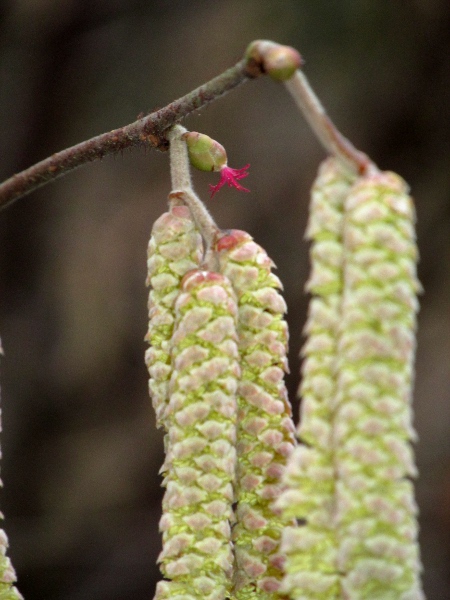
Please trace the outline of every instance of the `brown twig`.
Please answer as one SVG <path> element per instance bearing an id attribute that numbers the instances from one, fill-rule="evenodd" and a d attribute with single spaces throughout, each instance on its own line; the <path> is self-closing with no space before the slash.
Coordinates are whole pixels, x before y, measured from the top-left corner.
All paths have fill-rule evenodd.
<path id="1" fill-rule="evenodd" d="M 130 124 L 95 137 L 54 154 L 29 168 L 11 177 L 0 185 L 0 209 L 5 207 L 15 200 L 28 194 L 46 184 L 86 163 L 94 161 L 128 148 L 144 145 L 166 151 L 169 144 L 165 136 L 165 131 L 182 118 L 214 101 L 247 80 L 255 78 L 263 73 L 255 61 L 251 59 L 243 59 L 235 65 L 208 82 L 168 105 Z"/>
<path id="2" fill-rule="evenodd" d="M 294 71 L 303 64 L 301 57 L 295 49 L 264 40 L 258 40 L 249 45 L 244 58 L 235 65 L 208 82 L 163 108 L 126 126 L 111 131 L 78 144 L 53 155 L 8 179 L 0 185 L 0 210 L 19 198 L 24 196 L 44 185 L 84 164 L 131 147 L 145 146 L 167 151 L 169 143 L 165 134 L 168 129 L 183 118 L 214 101 L 242 83 L 266 73 L 275 80 L 284 81 L 320 141 L 326 150 L 335 155 L 351 169 L 359 174 L 364 174 L 377 168 L 366 155 L 356 149 L 338 130 L 329 118 L 300 70 Z"/>

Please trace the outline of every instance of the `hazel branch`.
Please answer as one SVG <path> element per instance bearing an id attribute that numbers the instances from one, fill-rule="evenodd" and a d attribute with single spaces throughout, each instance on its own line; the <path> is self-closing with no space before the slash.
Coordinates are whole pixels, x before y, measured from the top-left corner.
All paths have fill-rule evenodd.
<path id="1" fill-rule="evenodd" d="M 255 61 L 245 58 L 213 79 L 166 106 L 130 124 L 95 137 L 56 153 L 8 179 L 0 185 L 0 210 L 15 200 L 64 175 L 84 164 L 92 162 L 130 147 L 145 146 L 164 151 L 168 149 L 169 143 L 165 135 L 166 130 L 186 116 L 219 98 L 245 81 L 258 77 L 263 72 Z"/>
<path id="2" fill-rule="evenodd" d="M 56 153 L 8 179 L 0 185 L 0 210 L 16 200 L 81 166 L 128 148 L 144 146 L 166 151 L 169 145 L 166 133 L 172 126 L 190 114 L 216 100 L 245 81 L 267 74 L 274 80 L 284 82 L 324 148 L 357 173 L 364 174 L 377 171 L 376 167 L 366 155 L 356 149 L 337 129 L 328 116 L 300 70 L 302 59 L 300 55 L 295 49 L 265 40 L 258 40 L 250 44 L 242 60 L 213 79 L 163 108 L 148 115 L 130 124 L 95 137 Z"/>

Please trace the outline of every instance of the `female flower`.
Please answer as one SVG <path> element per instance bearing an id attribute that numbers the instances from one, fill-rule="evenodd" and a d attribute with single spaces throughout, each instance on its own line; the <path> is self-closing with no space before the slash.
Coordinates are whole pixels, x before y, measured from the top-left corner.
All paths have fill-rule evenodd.
<path id="1" fill-rule="evenodd" d="M 239 169 L 234 169 L 227 166 L 227 155 L 224 147 L 216 141 L 204 134 L 196 132 L 188 132 L 183 135 L 187 145 L 189 156 L 192 165 L 200 170 L 220 172 L 221 177 L 219 182 L 216 186 L 210 185 L 211 194 L 211 198 L 226 184 L 230 187 L 234 187 L 241 191 L 250 192 L 237 182 L 248 175 L 249 164 Z"/>

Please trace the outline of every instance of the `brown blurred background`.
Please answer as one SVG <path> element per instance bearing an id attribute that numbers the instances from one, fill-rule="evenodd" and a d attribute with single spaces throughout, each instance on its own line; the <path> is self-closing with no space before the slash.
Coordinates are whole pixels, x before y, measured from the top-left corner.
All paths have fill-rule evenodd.
<path id="1" fill-rule="evenodd" d="M 305 71 L 329 112 L 345 134 L 383 168 L 399 171 L 410 184 L 417 203 L 421 278 L 424 288 L 420 321 L 415 410 L 419 440 L 416 450 L 421 475 L 417 485 L 426 594 L 434 600 L 450 599 L 450 0 L 119 0 L 14 0 L 0 4 L 0 180 L 60 149 L 134 120 L 139 113 L 167 104 L 236 62 L 252 39 L 267 38 L 298 47 L 306 59 Z M 6 355 L 1 364 L 3 401 L 2 474 L 6 489 L 0 495 L 20 587 L 27 600 L 142 600 L 151 598 L 159 574 L 155 562 L 161 545 L 157 529 L 162 495 L 158 470 L 162 460 L 162 435 L 156 430 L 147 388 L 143 338 L 147 328 L 146 249 L 151 224 L 165 209 L 169 185 L 168 158 L 165 154 L 135 150 L 81 169 L 22 200 L 0 214 L 0 330 Z M 185 122 L 188 128 L 212 135 L 227 147 L 231 166 L 240 167 L 250 161 L 249 195 L 225 188 L 209 205 L 220 226 L 247 229 L 276 261 L 288 301 L 291 332 L 291 398 L 298 386 L 300 336 L 308 301 L 302 290 L 308 273 L 308 247 L 303 241 L 310 187 L 324 153 L 281 86 L 264 79 L 242 87 Z M 195 174 L 196 189 L 207 199 L 208 183 L 216 183 L 217 176 Z"/>

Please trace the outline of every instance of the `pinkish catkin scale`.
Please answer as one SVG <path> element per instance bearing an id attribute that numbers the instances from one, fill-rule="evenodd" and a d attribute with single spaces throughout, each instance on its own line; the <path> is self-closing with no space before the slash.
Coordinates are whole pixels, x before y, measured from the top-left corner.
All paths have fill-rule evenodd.
<path id="1" fill-rule="evenodd" d="M 164 425 L 164 413 L 168 400 L 168 387 L 172 370 L 170 360 L 170 342 L 173 331 L 175 312 L 175 301 L 179 292 L 182 277 L 189 271 L 198 267 L 203 255 L 203 247 L 201 237 L 186 206 L 174 206 L 154 223 L 148 249 L 148 272 L 147 283 L 151 288 L 149 296 L 149 329 L 145 339 L 151 346 L 146 352 L 145 358 L 150 377 L 149 387 L 158 426 Z"/>
<path id="2" fill-rule="evenodd" d="M 411 406 L 417 301 L 416 295 L 420 287 L 416 275 L 417 252 L 414 229 L 415 211 L 405 182 L 393 173 L 385 172 L 361 178 L 350 191 L 345 204 L 344 245 L 345 259 L 342 316 L 340 325 L 337 403 L 334 425 L 334 442 L 336 449 L 337 494 L 336 518 L 339 534 L 338 567 L 342 575 L 342 593 L 345 598 L 408 600 L 423 600 L 420 580 L 421 569 L 417 539 L 416 507 L 411 479 L 417 474 L 410 442 L 415 436 L 412 426 Z"/>
<path id="3" fill-rule="evenodd" d="M 238 600 L 257 599 L 266 600 L 277 598 L 282 575 L 283 558 L 279 551 L 281 532 L 293 520 L 275 514 L 272 509 L 273 500 L 280 494 L 280 480 L 288 457 L 294 447 L 294 428 L 283 375 L 287 369 L 287 353 L 288 331 L 284 316 L 286 305 L 278 290 L 282 286 L 271 270 L 273 263 L 262 248 L 245 232 L 234 230 L 220 239 L 217 244 L 221 272 L 230 280 L 238 298 L 239 316 L 238 327 L 240 362 L 242 374 L 238 390 L 238 446 L 237 501 L 236 523 L 233 529 L 236 563 L 234 578 L 234 597 Z"/>
<path id="4" fill-rule="evenodd" d="M 334 400 L 337 389 L 337 350 L 343 286 L 343 241 L 344 201 L 355 179 L 333 158 L 329 158 L 321 164 L 318 175 L 312 187 L 310 213 L 306 236 L 312 242 L 310 253 L 312 269 L 306 288 L 312 295 L 305 331 L 307 340 L 303 348 L 302 382 L 299 391 L 301 398 L 300 421 L 297 432 L 301 444 L 295 449 L 289 461 L 284 480 L 287 488 L 278 500 L 277 505 L 284 515 L 297 518 L 304 524 L 299 528 L 286 528 L 283 534 L 282 549 L 287 555 L 283 591 L 295 599 L 313 599 L 330 600 L 339 597 L 340 589 L 337 566 L 337 536 L 334 520 L 334 502 L 336 483 L 334 468 L 333 424 Z"/>
<path id="5" fill-rule="evenodd" d="M 176 320 L 172 338 L 171 356 L 173 368 L 170 384 L 170 401 L 166 409 L 167 445 L 166 461 L 163 467 L 165 492 L 160 527 L 163 534 L 163 549 L 159 559 L 162 572 L 169 581 L 162 581 L 157 585 L 156 600 L 223 600 L 230 596 L 233 565 L 233 556 L 231 539 L 236 461 L 236 427 L 237 411 L 236 396 L 240 372 L 237 339 L 237 307 L 235 295 L 228 280 L 221 274 L 198 270 L 185 276 L 176 304 Z"/>

